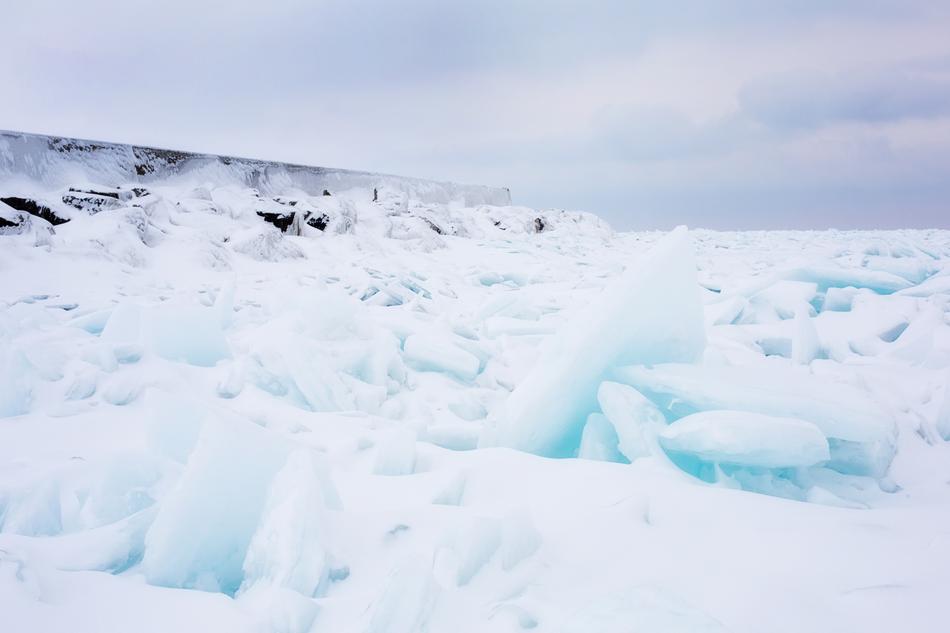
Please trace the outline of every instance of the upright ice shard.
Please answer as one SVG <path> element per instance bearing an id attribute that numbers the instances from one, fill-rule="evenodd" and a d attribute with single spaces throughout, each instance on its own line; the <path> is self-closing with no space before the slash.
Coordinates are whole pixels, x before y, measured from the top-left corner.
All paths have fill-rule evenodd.
<path id="1" fill-rule="evenodd" d="M 617 365 L 696 361 L 705 347 L 703 311 L 692 247 L 686 227 L 679 227 L 663 238 L 648 252 L 634 263 L 593 302 L 547 343 L 532 371 L 510 395 L 500 423 L 498 442 L 503 445 L 542 455 L 559 457 L 572 456 L 578 446 L 587 415 L 598 408 L 597 391 L 609 368 Z"/>

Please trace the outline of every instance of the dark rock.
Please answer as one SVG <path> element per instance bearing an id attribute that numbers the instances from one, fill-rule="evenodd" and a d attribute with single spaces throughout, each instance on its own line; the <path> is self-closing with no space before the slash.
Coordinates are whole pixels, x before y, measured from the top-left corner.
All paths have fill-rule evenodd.
<path id="1" fill-rule="evenodd" d="M 322 195 L 327 197 L 331 196 L 331 193 L 326 189 L 324 189 Z"/>
<path id="2" fill-rule="evenodd" d="M 373 202 L 378 202 L 378 192 L 377 188 L 374 188 L 373 191 Z"/>
<path id="3" fill-rule="evenodd" d="M 0 229 L 16 229 L 21 228 L 26 217 L 23 213 L 0 213 Z"/>
<path id="4" fill-rule="evenodd" d="M 275 226 L 282 232 L 286 232 L 293 222 L 295 216 L 295 212 L 272 212 L 256 211 L 257 215 L 261 217 L 267 222 Z"/>
<path id="5" fill-rule="evenodd" d="M 70 186 L 69 192 L 81 194 L 86 194 L 98 196 L 110 197 L 119 200 L 120 198 L 120 192 L 116 190 L 114 191 L 107 191 L 85 190 L 77 189 Z"/>
<path id="6" fill-rule="evenodd" d="M 174 167 L 184 162 L 193 156 L 193 154 L 177 151 L 143 147 L 132 147 L 136 159 L 135 170 L 139 176 L 144 176 L 155 172 L 159 167 Z"/>
<path id="7" fill-rule="evenodd" d="M 83 192 L 71 189 L 71 193 L 65 194 L 62 198 L 63 203 L 93 215 L 102 211 L 119 208 L 123 206 L 117 197 L 89 192 Z"/>
<path id="8" fill-rule="evenodd" d="M 69 221 L 69 218 L 60 217 L 47 206 L 43 205 L 32 199 L 19 197 L 2 197 L 0 201 L 6 204 L 10 207 L 19 211 L 25 212 L 48 221 L 53 225 L 58 225 Z"/>
<path id="9" fill-rule="evenodd" d="M 430 229 L 440 235 L 444 234 L 443 229 L 427 218 L 421 218 L 426 222 Z"/>
<path id="10" fill-rule="evenodd" d="M 326 213 L 318 215 L 313 215 L 307 218 L 306 224 L 321 231 L 325 231 L 327 227 L 330 220 L 329 216 Z"/>

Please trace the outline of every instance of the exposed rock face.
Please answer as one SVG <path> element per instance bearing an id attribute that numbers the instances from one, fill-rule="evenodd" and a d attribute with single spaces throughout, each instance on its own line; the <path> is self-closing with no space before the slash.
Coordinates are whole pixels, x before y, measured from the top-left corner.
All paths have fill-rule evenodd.
<path id="1" fill-rule="evenodd" d="M 0 197 L 0 201 L 15 210 L 24 212 L 43 219 L 54 225 L 62 224 L 69 221 L 69 218 L 63 217 L 57 214 L 47 206 L 33 199 L 15 196 L 8 196 L 6 197 Z"/>
<path id="2" fill-rule="evenodd" d="M 292 224 L 295 218 L 295 212 L 292 211 L 283 213 L 279 212 L 270 212 L 256 211 L 257 215 L 263 218 L 267 222 L 278 228 L 282 233 L 286 233 L 288 229 Z"/>
<path id="3" fill-rule="evenodd" d="M 62 202 L 78 210 L 93 214 L 106 210 L 121 208 L 124 204 L 119 198 L 117 194 L 111 193 L 101 193 L 90 191 L 81 191 L 76 189 L 70 188 L 70 192 L 62 196 Z"/>
<path id="4" fill-rule="evenodd" d="M 98 183 L 95 189 L 69 193 L 101 195 L 119 186 L 137 187 L 172 177 L 207 173 L 220 185 L 234 185 L 255 188 L 268 197 L 280 194 L 291 188 L 312 196 L 331 196 L 331 191 L 340 192 L 357 188 L 371 191 L 375 188 L 386 188 L 405 192 L 424 202 L 447 203 L 453 200 L 464 200 L 465 206 L 510 204 L 510 192 L 503 188 L 456 184 L 338 169 L 179 151 L 68 138 L 0 131 L 0 184 L 7 175 L 24 176 L 41 182 L 50 189 L 65 188 L 78 182 Z"/>
<path id="5" fill-rule="evenodd" d="M 306 224 L 321 231 L 325 231 L 327 227 L 330 220 L 329 216 L 324 213 L 317 216 L 318 215 L 313 215 L 307 218 Z"/>
<path id="6" fill-rule="evenodd" d="M 76 212 L 91 215 L 134 207 L 149 207 L 164 197 L 160 187 L 172 180 L 194 183 L 194 191 L 185 199 L 173 201 L 179 211 L 192 212 L 200 208 L 220 212 L 222 207 L 210 197 L 205 184 L 253 191 L 260 202 L 252 208 L 256 215 L 285 234 L 300 235 L 312 230 L 334 234 L 351 233 L 358 220 L 352 191 L 363 191 L 369 199 L 408 219 L 397 221 L 396 233 L 414 233 L 414 226 L 426 227 L 438 235 L 460 235 L 458 227 L 442 218 L 429 218 L 431 208 L 459 201 L 466 207 L 481 205 L 505 206 L 511 203 L 508 189 L 438 182 L 378 174 L 84 140 L 0 131 L 0 197 L 11 210 L 0 216 L 0 227 L 8 231 L 25 225 L 23 219 L 36 216 L 56 226 L 70 221 Z M 48 192 L 47 198 L 37 198 L 13 184 L 25 178 L 38 186 L 36 190 Z M 410 198 L 419 208 L 409 209 Z"/>

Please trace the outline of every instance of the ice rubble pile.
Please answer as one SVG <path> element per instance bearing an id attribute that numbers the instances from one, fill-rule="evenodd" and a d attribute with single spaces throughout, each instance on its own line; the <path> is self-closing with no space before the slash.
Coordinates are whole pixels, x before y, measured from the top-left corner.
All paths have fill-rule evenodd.
<path id="1" fill-rule="evenodd" d="M 616 234 L 592 215 L 501 206 L 449 196 L 451 189 L 378 183 L 309 190 L 274 170 L 252 182 L 220 174 L 225 165 L 203 158 L 196 167 L 124 181 L 67 181 L 57 157 L 35 174 L 18 165 L 18 178 L 0 178 L 0 219 L 0 539 L 0 595 L 14 596 L 14 613 L 50 630 L 85 621 L 83 608 L 61 596 L 84 595 L 92 606 L 125 596 L 167 631 L 229 621 L 235 630 L 436 630 L 605 629 L 630 620 L 689 630 L 727 630 L 708 610 L 741 627 L 748 604 L 711 603 L 702 554 L 750 537 L 749 516 L 774 517 L 774 526 L 753 534 L 780 550 L 828 506 L 873 509 L 939 497 L 950 430 L 950 237 L 944 232 L 846 233 L 724 233 Z M 88 165 L 84 178 L 121 173 L 142 156 L 117 151 Z M 739 548 L 732 557 L 758 589 L 761 560 Z M 848 544 L 868 519 L 835 513 L 827 521 L 845 526 Z M 682 578 L 649 552 L 684 551 Z M 693 507 L 710 515 L 708 531 L 695 531 Z M 131 627 L 118 613 L 99 630 Z M 686 596 L 669 595 L 668 572 Z M 720 487 L 808 502 L 800 505 Z M 574 599 L 578 576 L 591 594 Z"/>
<path id="2" fill-rule="evenodd" d="M 627 462 L 648 456 L 666 459 L 701 479 L 794 498 L 836 498 L 818 485 L 844 475 L 876 478 L 885 489 L 893 486 L 886 474 L 898 448 L 896 413 L 889 404 L 843 376 L 830 378 L 827 374 L 874 354 L 945 368 L 950 358 L 935 337 L 946 337 L 945 298 L 925 294 L 925 281 L 939 270 L 941 254 L 914 250 L 911 255 L 924 254 L 922 263 L 875 255 L 880 245 L 868 249 L 863 268 L 802 267 L 774 273 L 732 291 L 708 288 L 704 312 L 691 245 L 682 227 L 658 243 L 545 345 L 535 368 L 513 391 L 499 417 L 498 443 L 542 454 Z M 706 328 L 739 333 L 745 344 L 766 355 L 758 362 L 736 364 L 717 346 L 704 351 Z M 924 294 L 930 300 L 901 302 L 903 309 L 864 316 L 893 292 L 910 296 Z M 839 322 L 857 312 L 863 318 L 842 338 Z M 946 437 L 945 411 L 941 410 L 933 428 Z M 947 400 L 941 384 L 935 391 Z"/>

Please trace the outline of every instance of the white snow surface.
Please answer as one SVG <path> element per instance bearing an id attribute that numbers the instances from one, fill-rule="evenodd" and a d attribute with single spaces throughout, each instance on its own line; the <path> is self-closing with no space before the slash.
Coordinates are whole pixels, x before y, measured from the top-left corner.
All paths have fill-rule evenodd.
<path id="1" fill-rule="evenodd" d="M 131 196 L 130 182 L 61 181 L 30 176 L 0 179 L 0 195 L 41 200 L 70 220 L 60 225 L 1 204 L 0 257 L 0 619 L 3 631 L 458 632 L 521 631 L 941 632 L 948 628 L 944 606 L 950 583 L 950 233 L 942 231 L 616 233 L 594 215 L 483 204 L 421 190 L 343 185 L 324 197 L 272 178 L 266 193 L 208 168 L 145 183 L 146 192 Z M 115 191 L 103 208 L 66 206 L 69 188 Z M 296 211 L 283 233 L 257 215 Z M 322 230 L 303 219 L 324 217 Z"/>

